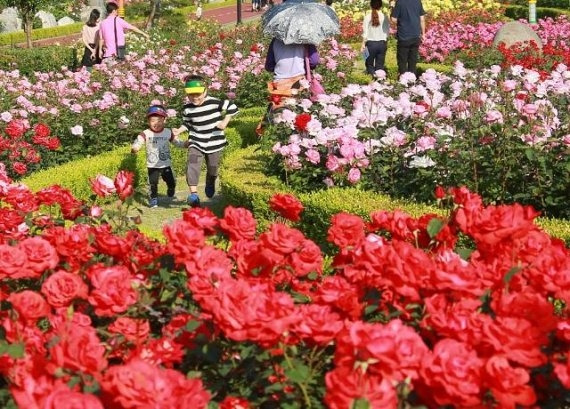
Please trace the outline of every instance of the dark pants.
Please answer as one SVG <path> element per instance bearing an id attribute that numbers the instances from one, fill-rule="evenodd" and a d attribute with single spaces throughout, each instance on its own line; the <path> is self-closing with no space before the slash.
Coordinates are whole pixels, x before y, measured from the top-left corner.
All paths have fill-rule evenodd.
<path id="1" fill-rule="evenodd" d="M 374 73 L 378 70 L 385 70 L 385 61 L 387 49 L 387 41 L 366 41 L 365 45 L 368 49 L 369 55 L 365 62 L 366 70 L 370 75 L 374 76 Z"/>
<path id="2" fill-rule="evenodd" d="M 202 162 L 202 161 L 205 156 L 207 169 L 206 178 L 206 186 L 215 183 L 217 177 L 220 160 L 222 155 L 222 151 L 218 151 L 210 154 L 205 154 L 193 147 L 191 147 L 188 152 L 188 156 L 186 174 L 186 178 L 188 186 L 196 186 L 198 185 Z"/>
<path id="3" fill-rule="evenodd" d="M 418 59 L 420 42 L 419 36 L 418 38 L 403 40 L 397 40 L 397 60 L 399 73 L 410 72 L 416 74 L 416 67 Z"/>
<path id="4" fill-rule="evenodd" d="M 162 177 L 163 181 L 167 184 L 167 195 L 170 197 L 174 196 L 176 183 L 171 167 L 167 167 L 165 168 L 148 168 L 148 175 L 150 190 L 150 197 L 155 199 L 158 195 L 158 187 L 159 177 Z"/>

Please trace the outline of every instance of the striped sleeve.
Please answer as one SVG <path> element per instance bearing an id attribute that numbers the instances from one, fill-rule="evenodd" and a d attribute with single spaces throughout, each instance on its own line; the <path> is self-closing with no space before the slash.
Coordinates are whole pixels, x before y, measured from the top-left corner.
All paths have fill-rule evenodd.
<path id="1" fill-rule="evenodd" d="M 226 112 L 226 115 L 231 115 L 231 116 L 235 115 L 240 112 L 239 111 L 238 107 L 232 102 L 228 100 L 223 100 L 221 110 L 222 112 Z"/>

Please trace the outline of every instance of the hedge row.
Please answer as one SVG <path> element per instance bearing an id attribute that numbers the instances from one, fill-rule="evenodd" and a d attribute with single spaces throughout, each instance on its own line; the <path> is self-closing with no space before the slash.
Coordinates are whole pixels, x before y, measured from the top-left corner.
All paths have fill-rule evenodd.
<path id="1" fill-rule="evenodd" d="M 394 200 L 387 196 L 361 190 L 357 188 L 334 188 L 306 194 L 295 194 L 301 200 L 305 207 L 300 226 L 301 230 L 311 234 L 311 238 L 321 245 L 325 245 L 326 232 L 332 215 L 341 211 L 352 213 L 367 219 L 372 211 L 380 209 L 387 210 L 399 209 L 415 217 L 428 213 L 442 214 L 442 210 L 432 206 L 407 202 L 399 200 Z M 258 147 L 254 145 L 231 153 L 226 156 L 224 165 L 221 170 L 220 178 L 224 199 L 230 204 L 236 206 L 243 206 L 251 209 L 263 226 L 272 221 L 274 217 L 267 204 L 269 198 L 276 192 L 295 193 L 276 177 L 269 177 L 263 173 L 264 164 L 268 161 L 266 154 L 259 152 Z M 554 237 L 560 238 L 570 245 L 570 220 L 537 219 L 537 224 Z"/>
<path id="2" fill-rule="evenodd" d="M 540 7 L 536 7 L 536 19 L 544 19 L 549 17 L 554 19 L 558 17 L 563 15 L 570 16 L 570 11 L 554 8 Z M 517 20 L 521 19 L 528 20 L 529 14 L 529 6 L 519 6 L 513 5 L 507 7 L 505 11 L 505 16 Z"/>
<path id="3" fill-rule="evenodd" d="M 79 65 L 79 59 L 83 56 L 77 55 L 77 48 L 64 46 L 47 46 L 43 47 L 35 47 L 30 49 L 24 48 L 6 48 L 2 49 L 2 58 L 0 58 L 0 70 L 9 71 L 13 70 L 17 68 L 21 75 L 33 78 L 34 72 L 39 72 L 60 71 L 63 66 L 69 67 L 73 69 Z"/>
<path id="4" fill-rule="evenodd" d="M 71 34 L 80 33 L 84 24 L 81 22 L 55 27 L 36 29 L 32 30 L 32 41 L 43 39 L 66 36 Z M 16 44 L 24 43 L 27 41 L 25 31 L 15 31 L 17 32 L 4 33 L 0 34 L 0 46 L 12 46 Z M 5 50 L 2 50 L 3 55 Z"/>
<path id="5" fill-rule="evenodd" d="M 567 9 L 566 10 L 570 9 L 570 0 L 537 0 L 537 6 L 549 8 Z M 528 10 L 528 0 L 510 0 L 508 3 L 510 5 L 526 7 Z M 507 2 L 503 1 L 503 3 L 507 3 Z"/>

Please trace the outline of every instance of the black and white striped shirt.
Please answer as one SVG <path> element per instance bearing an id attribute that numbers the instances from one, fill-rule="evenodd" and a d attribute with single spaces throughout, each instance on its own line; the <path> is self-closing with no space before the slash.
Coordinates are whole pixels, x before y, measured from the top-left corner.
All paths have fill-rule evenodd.
<path id="1" fill-rule="evenodd" d="M 202 104 L 198 106 L 191 103 L 184 105 L 182 112 L 183 124 L 189 133 L 189 147 L 194 147 L 200 151 L 207 154 L 216 152 L 221 150 L 226 146 L 227 142 L 224 131 L 215 126 L 222 120 L 224 115 L 234 115 L 238 113 L 238 109 L 236 105 L 228 100 L 221 100 L 215 97 L 207 96 Z"/>

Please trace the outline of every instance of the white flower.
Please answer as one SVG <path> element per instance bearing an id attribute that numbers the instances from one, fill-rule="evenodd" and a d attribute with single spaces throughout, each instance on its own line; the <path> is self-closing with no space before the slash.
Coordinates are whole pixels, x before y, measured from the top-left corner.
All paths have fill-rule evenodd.
<path id="1" fill-rule="evenodd" d="M 83 135 L 83 128 L 81 125 L 77 125 L 71 128 L 70 127 L 71 134 L 75 136 L 79 136 Z"/>
<path id="2" fill-rule="evenodd" d="M 122 116 L 119 118 L 119 122 L 124 123 L 122 124 L 127 125 L 131 122 L 130 121 L 126 116 Z"/>
<path id="3" fill-rule="evenodd" d="M 411 168 L 427 168 L 433 166 L 437 164 L 430 158 L 426 156 L 412 156 L 412 160 L 410 162 L 408 166 Z"/>
<path id="4" fill-rule="evenodd" d="M 12 119 L 13 118 L 11 113 L 6 111 L 5 111 L 0 114 L 0 119 L 5 122 L 10 122 Z"/>

